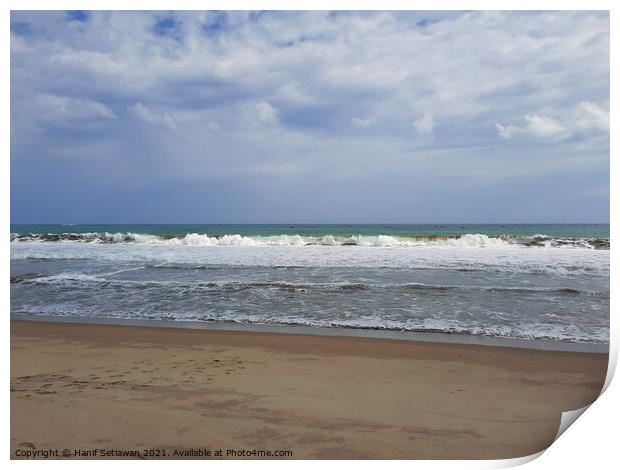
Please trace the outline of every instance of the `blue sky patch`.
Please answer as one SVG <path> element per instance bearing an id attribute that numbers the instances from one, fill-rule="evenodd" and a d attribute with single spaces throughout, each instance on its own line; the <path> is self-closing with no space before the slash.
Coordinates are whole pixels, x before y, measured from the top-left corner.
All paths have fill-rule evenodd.
<path id="1" fill-rule="evenodd" d="M 70 20 L 83 22 L 87 21 L 89 16 L 89 12 L 80 10 L 74 10 L 72 11 L 67 11 L 67 16 Z"/>

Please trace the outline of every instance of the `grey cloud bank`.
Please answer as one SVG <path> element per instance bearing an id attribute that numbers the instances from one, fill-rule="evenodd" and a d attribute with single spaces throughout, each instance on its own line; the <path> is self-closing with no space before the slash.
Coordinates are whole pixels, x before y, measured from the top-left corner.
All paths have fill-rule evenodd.
<path id="1" fill-rule="evenodd" d="M 110 223 L 411 222 L 607 222 L 609 218 L 609 15 L 604 12 L 125 12 L 11 12 L 11 223 Z"/>

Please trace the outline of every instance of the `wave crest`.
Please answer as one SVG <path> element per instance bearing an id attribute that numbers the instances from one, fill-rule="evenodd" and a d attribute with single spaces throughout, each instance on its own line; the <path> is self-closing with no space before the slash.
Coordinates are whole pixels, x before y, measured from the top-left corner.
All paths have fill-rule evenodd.
<path id="1" fill-rule="evenodd" d="M 90 233 L 39 233 L 21 234 L 11 233 L 10 238 L 11 242 L 70 242 L 93 243 L 130 243 L 164 245 L 213 246 L 306 246 L 310 245 L 331 246 L 407 247 L 424 246 L 446 246 L 472 248 L 494 248 L 515 246 L 541 248 L 560 248 L 564 247 L 575 248 L 610 249 L 609 239 L 595 238 L 565 238 L 542 235 L 526 236 L 491 236 L 477 233 L 457 235 L 394 236 L 388 235 L 338 235 L 306 236 L 296 235 L 246 236 L 238 234 L 214 235 L 191 233 L 181 236 L 173 236 L 131 233 L 88 232 Z"/>

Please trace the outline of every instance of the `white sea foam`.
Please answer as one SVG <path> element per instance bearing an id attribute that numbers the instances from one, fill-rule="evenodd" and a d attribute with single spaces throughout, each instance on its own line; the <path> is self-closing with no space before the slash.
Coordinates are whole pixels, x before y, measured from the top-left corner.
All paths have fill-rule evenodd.
<path id="1" fill-rule="evenodd" d="M 590 327 L 587 332 L 572 324 L 548 324 L 517 322 L 511 325 L 484 325 L 474 321 L 463 323 L 449 318 L 429 318 L 418 321 L 396 321 L 375 316 L 346 319 L 321 319 L 292 315 L 281 317 L 266 314 L 256 314 L 233 312 L 227 312 L 198 314 L 159 314 L 115 311 L 103 314 L 84 311 L 67 313 L 61 305 L 47 305 L 34 308 L 26 307 L 15 313 L 61 317 L 83 317 L 128 320 L 161 320 L 179 322 L 201 322 L 210 321 L 238 324 L 273 325 L 300 326 L 326 328 L 341 328 L 406 331 L 415 332 L 436 332 L 440 333 L 540 340 L 565 341 L 580 343 L 605 343 L 609 341 L 609 327 Z"/>
<path id="2" fill-rule="evenodd" d="M 183 237 L 166 239 L 155 237 L 144 238 L 129 233 L 135 242 L 140 243 L 172 245 L 219 246 L 300 246 L 311 245 L 334 246 L 359 246 L 376 247 L 409 246 L 413 247 L 420 246 L 451 246 L 476 248 L 487 247 L 504 247 L 512 244 L 500 238 L 495 238 L 480 234 L 467 234 L 460 237 L 451 238 L 419 237 L 397 237 L 385 235 L 371 236 L 354 235 L 350 236 L 336 236 L 332 235 L 318 236 L 285 235 L 269 236 L 244 236 L 237 234 L 233 234 L 216 237 L 202 234 L 190 233 Z"/>
<path id="3" fill-rule="evenodd" d="M 549 248 L 545 249 L 531 249 L 507 243 L 476 249 L 477 243 L 487 243 L 485 237 L 463 237 L 453 244 L 412 246 L 399 244 L 389 245 L 389 240 L 379 239 L 383 245 L 379 248 L 370 248 L 364 244 L 351 246 L 301 245 L 299 240 L 287 240 L 280 237 L 271 239 L 269 244 L 258 244 L 251 238 L 238 236 L 215 238 L 202 235 L 188 236 L 181 239 L 160 240 L 141 243 L 92 243 L 72 242 L 52 243 L 44 242 L 11 244 L 11 259 L 89 259 L 113 262 L 145 262 L 150 264 L 177 263 L 196 265 L 264 266 L 347 267 L 389 267 L 413 269 L 435 269 L 540 273 L 551 273 L 563 275 L 578 275 L 582 273 L 609 275 L 610 250 Z"/>
<path id="4" fill-rule="evenodd" d="M 96 276 L 74 273 L 63 273 L 65 274 L 60 274 L 48 276 L 37 277 L 34 281 L 41 283 L 56 283 L 64 281 L 94 282 L 102 282 L 103 280 Z"/>
<path id="5" fill-rule="evenodd" d="M 170 237 L 149 234 L 127 233 L 91 232 L 87 233 L 57 233 L 23 234 L 11 233 L 10 238 L 12 242 L 20 243 L 27 242 L 75 242 L 101 244 L 135 244 L 168 245 L 217 246 L 227 247 L 232 246 L 294 246 L 317 245 L 336 247 L 342 246 L 389 247 L 442 247 L 447 246 L 467 248 L 500 248 L 513 246 L 533 248 L 570 248 L 609 249 L 609 239 L 582 239 L 576 238 L 568 239 L 538 235 L 529 237 L 507 236 L 489 236 L 485 234 L 474 233 L 453 236 L 439 235 L 416 236 L 368 235 L 296 235 L 246 236 L 238 234 L 229 234 L 217 236 L 207 234 L 189 233 L 183 236 Z"/>

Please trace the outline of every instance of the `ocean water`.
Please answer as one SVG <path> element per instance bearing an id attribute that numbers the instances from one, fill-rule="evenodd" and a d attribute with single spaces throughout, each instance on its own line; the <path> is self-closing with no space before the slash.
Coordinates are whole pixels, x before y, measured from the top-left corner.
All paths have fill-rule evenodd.
<path id="1" fill-rule="evenodd" d="M 448 333 L 586 343 L 609 342 L 609 225 L 290 225 L 11 225 L 11 313 L 16 316 L 85 319 L 159 320 L 169 322 L 215 322 Z"/>

